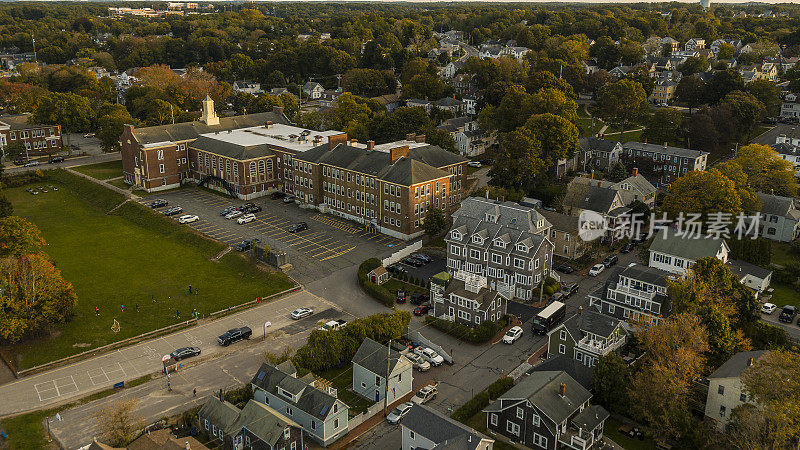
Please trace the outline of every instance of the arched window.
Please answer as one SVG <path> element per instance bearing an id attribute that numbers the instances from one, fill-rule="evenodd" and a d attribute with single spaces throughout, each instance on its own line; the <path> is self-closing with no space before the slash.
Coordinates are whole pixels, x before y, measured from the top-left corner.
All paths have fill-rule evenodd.
<path id="1" fill-rule="evenodd" d="M 250 173 L 251 176 L 255 176 L 257 172 L 256 171 L 256 166 L 255 162 L 251 162 L 249 165 L 249 169 Z"/>
<path id="2" fill-rule="evenodd" d="M 211 161 L 211 165 L 212 169 L 216 169 L 216 157 L 213 157 L 212 155 Z"/>
<path id="3" fill-rule="evenodd" d="M 270 158 L 266 163 L 266 170 L 271 173 L 273 170 L 273 162 Z"/>
<path id="4" fill-rule="evenodd" d="M 265 172 L 265 165 L 264 160 L 260 160 L 259 162 L 258 160 L 258 173 L 260 174 L 264 174 Z"/>

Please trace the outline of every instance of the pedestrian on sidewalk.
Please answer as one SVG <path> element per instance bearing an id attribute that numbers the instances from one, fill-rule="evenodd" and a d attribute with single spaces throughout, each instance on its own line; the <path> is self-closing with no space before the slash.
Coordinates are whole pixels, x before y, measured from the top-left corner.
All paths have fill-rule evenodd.
<path id="1" fill-rule="evenodd" d="M 191 283 L 188 287 L 188 290 L 189 294 L 192 294 L 192 287 Z"/>
<path id="2" fill-rule="evenodd" d="M 176 310 L 176 317 L 179 321 L 180 317 L 180 311 L 178 310 Z"/>
<path id="3" fill-rule="evenodd" d="M 151 298 L 153 303 L 157 302 L 155 300 L 154 294 L 151 294 Z"/>
<path id="4" fill-rule="evenodd" d="M 167 383 L 168 391 L 172 391 L 170 382 L 168 379 Z"/>

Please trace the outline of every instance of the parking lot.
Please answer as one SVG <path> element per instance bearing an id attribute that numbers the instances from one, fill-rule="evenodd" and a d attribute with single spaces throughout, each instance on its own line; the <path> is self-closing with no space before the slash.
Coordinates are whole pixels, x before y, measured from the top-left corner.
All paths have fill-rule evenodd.
<path id="1" fill-rule="evenodd" d="M 240 224 L 234 219 L 226 219 L 219 214 L 221 210 L 230 206 L 240 206 L 246 202 L 196 188 L 187 188 L 144 198 L 141 202 L 146 204 L 158 197 L 167 200 L 170 206 L 182 206 L 183 212 L 174 216 L 176 220 L 182 214 L 196 214 L 200 219 L 187 225 L 208 236 L 232 246 L 244 240 L 255 238 L 260 239 L 259 245 L 267 244 L 272 249 L 286 252 L 293 267 L 289 274 L 304 283 L 318 279 L 343 268 L 359 264 L 368 257 L 384 257 L 393 251 L 393 247 L 405 244 L 401 240 L 388 236 L 367 231 L 360 225 L 312 210 L 300 208 L 294 203 L 286 204 L 281 200 L 274 200 L 264 197 L 249 201 L 263 208 L 260 212 L 255 213 L 257 219 L 245 224 Z M 291 226 L 300 222 L 308 223 L 308 229 L 294 233 L 288 231 Z"/>

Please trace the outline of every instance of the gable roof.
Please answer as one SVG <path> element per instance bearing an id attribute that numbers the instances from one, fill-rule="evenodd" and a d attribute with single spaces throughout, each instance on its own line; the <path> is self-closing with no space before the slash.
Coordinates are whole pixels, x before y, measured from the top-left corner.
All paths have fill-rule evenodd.
<path id="1" fill-rule="evenodd" d="M 491 304 L 499 295 L 499 293 L 490 289 L 486 286 L 482 287 L 477 293 L 467 290 L 464 281 L 453 278 L 448 284 L 444 292 L 444 296 L 449 296 L 452 294 L 464 298 L 476 301 L 478 304 L 481 311 L 487 310 Z"/>
<path id="2" fill-rule="evenodd" d="M 230 403 L 226 401 L 222 401 L 215 396 L 209 396 L 204 404 L 198 413 L 199 416 L 208 418 L 213 422 L 225 429 L 238 418 L 240 410 Z"/>
<path id="3" fill-rule="evenodd" d="M 588 390 L 591 389 L 593 370 L 582 362 L 578 361 L 571 357 L 564 355 L 555 355 L 550 357 L 546 360 L 541 362 L 527 371 L 529 373 L 544 371 L 564 371 L 584 387 Z"/>
<path id="4" fill-rule="evenodd" d="M 611 152 L 617 145 L 621 145 L 619 141 L 609 140 L 600 138 L 592 137 L 585 137 L 583 138 L 579 138 L 579 144 L 580 148 L 586 151 L 598 151 Z"/>
<path id="5" fill-rule="evenodd" d="M 285 117 L 274 112 L 265 112 L 252 114 L 228 117 L 220 117 L 218 125 L 208 125 L 204 122 L 196 121 L 139 128 L 135 128 L 133 133 L 137 142 L 142 145 L 164 142 L 172 142 L 196 139 L 202 134 L 264 125 L 268 121 L 275 123 L 290 124 Z"/>
<path id="6" fill-rule="evenodd" d="M 402 427 L 407 428 L 431 441 L 435 444 L 441 444 L 454 441 L 462 436 L 477 442 L 489 438 L 473 429 L 424 405 L 415 404 L 404 417 L 400 423 Z M 442 448 L 454 448 L 446 446 Z"/>
<path id="7" fill-rule="evenodd" d="M 602 213 L 609 213 L 618 195 L 617 191 L 608 187 L 604 187 L 593 184 L 570 183 L 563 201 L 565 206 Z M 602 181 L 597 180 L 597 183 L 602 185 Z"/>
<path id="8" fill-rule="evenodd" d="M 385 379 L 387 378 L 387 372 L 392 373 L 400 365 L 411 365 L 400 353 L 381 344 L 367 337 L 363 341 L 358 350 L 352 359 L 352 363 L 356 364 L 375 374 Z"/>
<path id="9" fill-rule="evenodd" d="M 253 385 L 266 391 L 273 395 L 278 396 L 284 401 L 288 403 L 293 404 L 299 409 L 321 420 L 325 419 L 330 411 L 332 406 L 338 401 L 335 397 L 312 386 L 306 381 L 297 379 L 292 376 L 281 371 L 275 367 L 267 363 L 263 363 L 254 377 L 251 382 Z M 277 387 L 291 391 L 296 391 L 302 388 L 299 394 L 299 399 L 295 402 L 278 393 Z"/>
<path id="10" fill-rule="evenodd" d="M 577 232 L 579 229 L 579 216 L 569 215 L 543 209 L 539 209 L 538 212 L 545 217 L 555 230 L 567 232 Z"/>
<path id="11" fill-rule="evenodd" d="M 797 211 L 797 209 L 794 205 L 794 200 L 788 197 L 780 196 L 759 192 L 756 194 L 762 205 L 760 213 L 774 215 L 782 217 L 791 218 L 797 220 L 796 214 L 791 214 Z"/>
<path id="12" fill-rule="evenodd" d="M 729 250 L 727 245 L 722 238 L 711 237 L 703 236 L 697 239 L 690 234 L 678 236 L 675 231 L 660 230 L 652 242 L 649 248 L 649 252 L 657 252 L 669 255 L 676 256 L 689 260 L 695 261 L 704 257 L 715 257 L 720 248 L 724 247 Z"/>
<path id="13" fill-rule="evenodd" d="M 564 371 L 537 371 L 530 374 L 504 394 L 499 397 L 495 402 L 483 411 L 488 412 L 497 412 L 518 404 L 517 400 L 521 401 L 528 400 L 552 421 L 559 424 L 566 420 L 591 398 L 591 393 Z M 565 384 L 565 397 L 560 396 L 560 384 Z"/>
<path id="14" fill-rule="evenodd" d="M 708 377 L 709 379 L 730 378 L 739 377 L 741 374 L 749 365 L 750 358 L 753 358 L 753 361 L 757 360 L 766 353 L 769 352 L 766 350 L 754 350 L 756 351 L 740 352 L 734 355 Z"/>
<path id="15" fill-rule="evenodd" d="M 29 123 L 29 119 L 32 114 L 26 113 L 21 114 L 11 115 L 6 115 L 0 116 L 0 122 L 4 124 L 8 125 L 11 130 L 25 129 L 42 126 L 48 126 L 33 123 Z M 54 127 L 56 125 L 50 125 Z"/>
<path id="16" fill-rule="evenodd" d="M 629 149 L 662 154 L 660 153 L 683 157 L 696 158 L 704 154 L 709 154 L 706 152 L 676 147 L 647 143 L 629 141 L 623 144 L 623 149 Z"/>
<path id="17" fill-rule="evenodd" d="M 227 434 L 233 434 L 245 428 L 270 446 L 274 446 L 282 436 L 285 428 L 289 426 L 301 428 L 298 424 L 284 416 L 268 406 L 252 399 L 251 398 L 240 412 L 237 420 L 226 428 Z"/>

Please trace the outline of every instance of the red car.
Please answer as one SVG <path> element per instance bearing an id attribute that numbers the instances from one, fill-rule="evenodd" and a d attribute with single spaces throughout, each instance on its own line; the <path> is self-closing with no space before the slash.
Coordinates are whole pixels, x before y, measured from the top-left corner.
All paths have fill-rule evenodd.
<path id="1" fill-rule="evenodd" d="M 413 309 L 413 314 L 417 316 L 421 316 L 426 314 L 430 311 L 431 307 L 429 304 L 423 304 Z"/>

